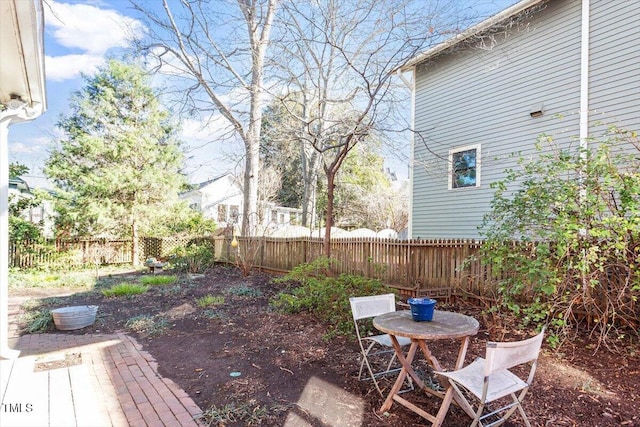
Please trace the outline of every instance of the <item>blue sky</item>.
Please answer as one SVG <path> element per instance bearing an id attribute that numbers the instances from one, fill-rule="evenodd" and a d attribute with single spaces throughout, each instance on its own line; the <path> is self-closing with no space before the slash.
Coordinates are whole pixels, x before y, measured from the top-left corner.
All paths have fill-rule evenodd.
<path id="1" fill-rule="evenodd" d="M 25 178 L 31 186 L 36 188 L 47 186 L 41 169 L 48 156 L 48 152 L 57 134 L 55 125 L 60 115 L 68 113 L 68 101 L 71 94 L 82 86 L 81 73 L 90 74 L 108 58 L 127 48 L 127 37 L 130 31 L 141 32 L 145 27 L 134 17 L 128 0 L 44 0 L 45 18 L 45 62 L 48 107 L 47 112 L 33 122 L 11 126 L 9 133 L 9 161 L 25 164 L 32 171 Z M 187 163 L 186 171 L 190 176 L 190 182 L 200 182 L 227 171 L 235 165 L 230 160 L 234 148 L 228 142 L 222 143 L 211 142 L 215 130 L 203 130 L 201 124 L 192 120 L 182 121 L 183 131 L 182 138 L 192 148 L 186 155 L 191 158 Z M 465 0 L 465 6 L 485 16 L 496 13 L 517 1 L 515 0 Z M 401 165 L 390 165 L 402 176 L 406 176 L 406 169 Z M 161 5 L 161 0 L 145 0 L 150 4 Z"/>

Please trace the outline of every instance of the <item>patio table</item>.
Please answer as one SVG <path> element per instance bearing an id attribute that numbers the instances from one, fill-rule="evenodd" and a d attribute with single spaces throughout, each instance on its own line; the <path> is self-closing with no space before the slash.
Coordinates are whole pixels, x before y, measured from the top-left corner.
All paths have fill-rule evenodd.
<path id="1" fill-rule="evenodd" d="M 477 334 L 479 327 L 478 321 L 471 317 L 459 313 L 435 310 L 432 321 L 418 322 L 413 320 L 410 310 L 391 312 L 375 317 L 373 321 L 374 327 L 390 336 L 395 351 L 402 368 L 393 386 L 379 412 L 389 411 L 394 401 L 403 405 L 431 422 L 434 427 L 441 426 L 454 396 L 453 389 L 446 380 L 443 381 L 446 389 L 444 394 L 426 387 L 424 383 L 416 374 L 412 366 L 417 349 L 421 349 L 428 363 L 432 366 L 434 370 L 440 371 L 444 369 L 438 360 L 429 349 L 427 342 L 432 340 L 455 339 L 460 339 L 460 346 L 454 369 L 459 369 L 463 366 L 470 336 Z M 434 416 L 406 399 L 400 396 L 400 390 L 408 374 L 421 389 L 430 394 L 442 399 L 438 413 Z M 406 337 L 411 339 L 411 344 L 406 356 L 396 337 Z"/>

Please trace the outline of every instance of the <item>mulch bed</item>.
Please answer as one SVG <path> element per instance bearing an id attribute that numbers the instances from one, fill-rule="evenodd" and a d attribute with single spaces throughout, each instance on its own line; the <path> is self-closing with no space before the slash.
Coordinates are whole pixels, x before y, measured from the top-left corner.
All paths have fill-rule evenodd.
<path id="1" fill-rule="evenodd" d="M 259 272 L 244 278 L 235 267 L 218 266 L 199 278 L 181 278 L 180 285 L 155 286 L 143 295 L 127 298 L 105 298 L 98 291 L 47 300 L 52 308 L 68 305 L 99 305 L 98 318 L 95 324 L 82 330 L 58 333 L 108 333 L 127 329 L 127 322 L 135 316 L 152 316 L 165 330 L 131 332 L 158 362 L 160 373 L 180 385 L 204 411 L 210 409 L 208 421 L 213 425 L 235 426 L 256 425 L 283 426 L 287 421 L 293 425 L 318 425 L 406 426 L 429 425 L 426 421 L 396 403 L 386 415 L 378 412 L 383 400 L 371 384 L 357 380 L 359 347 L 354 340 L 342 337 L 331 340 L 324 339 L 327 327 L 308 314 L 287 315 L 274 312 L 269 306 L 269 299 L 280 291 L 284 285 L 271 283 L 271 276 Z M 602 348 L 594 355 L 594 343 L 586 337 L 579 335 L 556 352 L 544 345 L 535 383 L 526 399 L 525 409 L 533 426 L 640 426 L 640 350 L 636 343 L 614 354 Z M 487 320 L 478 309 L 457 304 L 446 308 L 475 316 L 481 323 L 480 332 L 471 341 L 467 356 L 467 364 L 477 356 L 483 356 L 487 339 L 496 339 L 496 328 L 487 329 Z M 445 366 L 452 367 L 457 354 L 458 341 L 435 342 L 430 348 Z M 452 406 L 443 426 L 468 425 L 469 419 L 459 408 Z M 411 400 L 431 413 L 436 413 L 438 401 L 415 392 Z M 225 296 L 223 304 L 203 308 L 198 306 L 197 299 L 207 295 Z M 519 417 L 515 416 L 506 426 L 523 425 Z M 391 379 L 382 383 L 388 391 L 392 383 Z M 522 338 L 515 333 L 506 338 Z"/>

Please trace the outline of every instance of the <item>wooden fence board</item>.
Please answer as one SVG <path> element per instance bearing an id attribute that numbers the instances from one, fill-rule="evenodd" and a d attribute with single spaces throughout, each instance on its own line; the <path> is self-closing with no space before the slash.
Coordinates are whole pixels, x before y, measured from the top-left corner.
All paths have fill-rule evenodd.
<path id="1" fill-rule="evenodd" d="M 400 289 L 408 295 L 428 294 L 442 289 L 453 289 L 485 294 L 492 283 L 490 269 L 478 260 L 469 260 L 480 252 L 481 242 L 470 240 L 409 240 L 370 238 L 339 238 L 331 241 L 334 272 L 353 274 L 379 279 L 390 286 Z M 176 238 L 141 238 L 139 246 L 141 260 L 151 257 L 165 259 L 178 247 L 206 241 L 211 243 L 217 260 L 237 264 L 239 254 L 255 267 L 277 271 L 289 271 L 301 264 L 310 262 L 323 255 L 324 242 L 322 238 L 303 237 L 299 238 L 238 237 L 239 247 L 231 247 L 231 236 L 218 236 L 192 239 Z M 77 252 L 79 257 L 75 262 L 88 264 L 97 259 L 104 264 L 132 263 L 132 241 L 125 239 L 114 240 L 104 239 L 84 239 L 38 242 L 10 242 L 9 261 L 11 267 L 30 268 L 54 262 L 61 252 Z"/>

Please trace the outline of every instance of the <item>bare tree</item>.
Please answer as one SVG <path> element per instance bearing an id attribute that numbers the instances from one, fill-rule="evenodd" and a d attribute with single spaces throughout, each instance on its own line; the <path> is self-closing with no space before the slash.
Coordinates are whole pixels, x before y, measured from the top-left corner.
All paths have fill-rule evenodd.
<path id="1" fill-rule="evenodd" d="M 264 89 L 264 63 L 274 17 L 279 0 L 237 0 L 233 2 L 211 2 L 204 0 L 185 0 L 178 2 L 162 1 L 162 13 L 142 2 L 131 0 L 133 7 L 143 15 L 147 21 L 148 37 L 139 43 L 140 50 L 148 56 L 157 58 L 159 70 L 187 80 L 189 85 L 183 90 L 183 100 L 187 110 L 210 113 L 214 118 L 217 113 L 230 123 L 232 130 L 243 142 L 245 158 L 242 233 L 249 236 L 254 229 L 258 205 L 259 150 Z"/>
<path id="2" fill-rule="evenodd" d="M 325 216 L 326 230 L 324 238 L 325 256 L 330 257 L 330 237 L 333 220 L 335 178 L 349 152 L 376 130 L 386 127 L 392 110 L 386 103 L 394 82 L 392 78 L 398 67 L 442 37 L 442 33 L 437 31 L 436 21 L 443 17 L 451 17 L 450 2 L 438 2 L 383 0 L 360 1 L 356 0 L 328 0 L 320 2 L 310 0 L 285 3 L 283 9 L 282 22 L 278 23 L 284 38 L 278 45 L 282 52 L 277 55 L 284 86 L 284 105 L 299 124 L 298 138 L 319 154 L 327 182 L 328 201 Z M 301 102 L 296 108 L 289 108 L 291 102 Z M 303 95 L 287 98 L 288 93 Z M 439 28 L 452 28 L 449 24 Z"/>
<path id="3" fill-rule="evenodd" d="M 264 215 L 269 204 L 272 203 L 277 202 L 277 195 L 282 183 L 282 176 L 281 171 L 274 167 L 269 166 L 261 168 L 259 184 L 258 205 L 259 212 L 258 213 L 258 218 L 261 223 L 264 221 Z"/>

